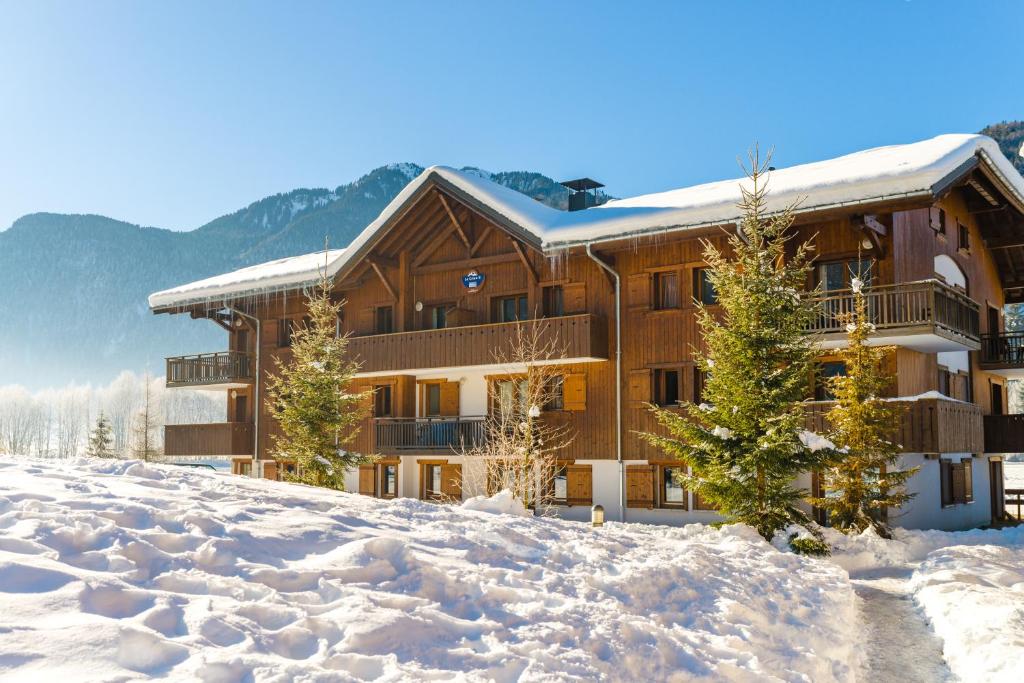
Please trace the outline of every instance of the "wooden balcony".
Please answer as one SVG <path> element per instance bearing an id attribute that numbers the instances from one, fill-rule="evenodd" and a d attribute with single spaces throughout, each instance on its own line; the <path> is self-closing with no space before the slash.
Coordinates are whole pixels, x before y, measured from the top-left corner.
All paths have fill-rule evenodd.
<path id="1" fill-rule="evenodd" d="M 252 423 L 232 422 L 228 423 L 194 424 L 186 425 L 166 425 L 164 429 L 164 454 L 168 456 L 252 456 L 254 448 L 254 431 Z"/>
<path id="2" fill-rule="evenodd" d="M 1013 414 L 1009 415 L 984 415 L 984 452 L 989 453 L 1003 453 L 1007 454 L 1024 453 L 1024 414 Z"/>
<path id="3" fill-rule="evenodd" d="M 983 427 L 981 408 L 974 404 L 935 398 L 899 402 L 905 407 L 899 431 L 892 438 L 902 446 L 902 451 L 909 453 L 981 453 L 986 444 L 987 427 Z M 825 416 L 835 403 L 830 401 L 808 402 L 805 428 L 824 435 L 831 429 Z"/>
<path id="4" fill-rule="evenodd" d="M 982 335 L 979 365 L 983 370 L 1012 379 L 1024 379 L 1024 332 L 1003 332 L 1003 333 Z"/>
<path id="5" fill-rule="evenodd" d="M 980 324 L 979 305 L 960 291 L 936 280 L 923 281 L 870 287 L 865 293 L 869 313 L 875 326 L 877 343 L 901 346 L 924 352 L 978 350 L 980 346 Z M 854 309 L 854 293 L 849 289 L 826 292 L 813 298 L 820 304 L 820 313 L 808 331 L 822 334 L 822 347 L 827 348 L 838 348 L 846 345 L 847 339 L 845 316 Z"/>
<path id="6" fill-rule="evenodd" d="M 166 386 L 170 388 L 181 387 L 220 389 L 240 388 L 253 383 L 255 363 L 252 354 L 232 351 L 166 358 Z"/>
<path id="7" fill-rule="evenodd" d="M 402 418 L 374 418 L 373 423 L 375 452 L 384 455 L 413 454 L 451 454 L 476 447 L 483 444 L 486 437 L 485 418 L 474 416 L 454 417 Z"/>
<path id="8" fill-rule="evenodd" d="M 446 367 L 482 366 L 500 364 L 497 358 L 502 352 L 507 352 L 517 336 L 516 328 L 520 326 L 541 326 L 541 341 L 551 341 L 562 351 L 557 355 L 558 360 L 575 361 L 608 360 L 608 334 L 604 318 L 590 314 L 575 315 L 516 322 L 466 326 L 349 338 L 349 353 L 361 363 L 361 372 L 402 371 Z"/>

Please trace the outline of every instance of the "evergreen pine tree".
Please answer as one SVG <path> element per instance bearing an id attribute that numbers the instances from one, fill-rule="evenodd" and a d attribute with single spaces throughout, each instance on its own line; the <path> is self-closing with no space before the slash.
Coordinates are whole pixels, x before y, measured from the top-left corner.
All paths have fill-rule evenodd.
<path id="1" fill-rule="evenodd" d="M 161 453 L 158 447 L 154 432 L 157 427 L 156 420 L 156 408 L 151 386 L 152 382 L 148 372 L 144 377 L 143 405 L 135 417 L 132 434 L 134 445 L 132 451 L 133 457 L 146 461 L 154 460 L 159 457 Z"/>
<path id="2" fill-rule="evenodd" d="M 762 162 L 756 149 L 750 155 L 749 183 L 741 184 L 743 216 L 736 232 L 727 238 L 731 256 L 723 253 L 709 242 L 704 242 L 708 276 L 717 293 L 718 312 L 700 305 L 698 317 L 707 351 L 694 350 L 698 367 L 707 373 L 701 405 L 687 404 L 684 415 L 652 407 L 669 436 L 643 434 L 646 440 L 689 465 L 690 474 L 681 476 L 682 483 L 723 515 L 727 523 L 739 522 L 752 526 L 767 540 L 791 524 L 812 525 L 806 513 L 797 506 L 807 493 L 793 486 L 798 475 L 821 466 L 830 451 L 805 445 L 803 403 L 817 352 L 816 341 L 805 332 L 817 306 L 802 294 L 809 274 L 809 244 L 800 245 L 787 257 L 788 231 L 793 223 L 795 204 L 768 216 L 766 208 L 768 160 Z"/>
<path id="3" fill-rule="evenodd" d="M 350 385 L 359 368 L 357 363 L 346 358 L 347 337 L 339 335 L 337 326 L 342 304 L 331 301 L 329 281 L 324 273 L 320 285 L 307 295 L 309 319 L 294 330 L 292 337 L 292 359 L 288 362 L 275 358 L 277 376 L 269 378 L 267 393 L 283 435 L 274 437 L 272 456 L 279 461 L 295 461 L 297 468 L 290 480 L 315 486 L 344 490 L 344 475 L 346 470 L 369 461 L 368 457 L 345 451 L 342 447 L 353 440 L 366 413 L 368 398 L 366 393 L 351 393 Z"/>
<path id="4" fill-rule="evenodd" d="M 114 458 L 112 431 L 110 423 L 102 411 L 99 416 L 93 429 L 89 437 L 86 453 L 87 457 L 106 458 Z"/>
<path id="5" fill-rule="evenodd" d="M 892 537 L 885 518 L 886 508 L 901 506 L 913 496 L 905 492 L 905 483 L 918 469 L 895 470 L 902 447 L 890 439 L 897 433 L 904 407 L 902 403 L 885 400 L 881 397 L 891 380 L 885 368 L 885 358 L 892 348 L 868 345 L 868 340 L 875 330 L 871 322 L 863 281 L 857 276 L 852 281 L 854 304 L 852 311 L 838 317 L 847 324 L 848 346 L 836 353 L 845 366 L 846 374 L 828 378 L 828 387 L 837 404 L 825 416 L 832 428 L 828 438 L 842 451 L 832 463 L 821 470 L 822 486 L 830 495 L 812 499 L 812 503 L 827 511 L 830 525 L 846 533 L 860 532 L 870 526 L 886 539 Z"/>

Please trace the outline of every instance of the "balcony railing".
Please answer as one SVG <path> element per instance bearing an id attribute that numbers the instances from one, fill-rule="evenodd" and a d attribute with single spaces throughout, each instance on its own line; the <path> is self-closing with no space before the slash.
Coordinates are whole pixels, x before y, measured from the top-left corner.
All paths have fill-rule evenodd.
<path id="1" fill-rule="evenodd" d="M 901 405 L 905 406 L 899 430 L 892 439 L 901 445 L 904 453 L 980 453 L 986 444 L 986 431 L 983 425 L 981 408 L 975 404 L 935 398 L 901 401 Z M 831 429 L 825 414 L 835 405 L 833 401 L 815 401 L 806 404 L 805 428 L 824 435 Z"/>
<path id="2" fill-rule="evenodd" d="M 1011 454 L 1024 452 L 1024 414 L 1011 414 L 1009 415 L 985 415 L 984 420 L 984 452 L 989 453 L 1004 453 Z"/>
<path id="3" fill-rule="evenodd" d="M 377 453 L 388 455 L 403 453 L 452 453 L 477 447 L 483 445 L 486 437 L 485 417 L 460 416 L 456 417 L 394 418 L 375 418 L 373 422 L 374 436 L 374 447 Z"/>
<path id="4" fill-rule="evenodd" d="M 213 385 L 234 384 L 244 385 L 252 382 L 254 375 L 254 363 L 252 354 L 232 351 L 166 358 L 166 378 L 168 387 L 193 387 Z"/>
<path id="5" fill-rule="evenodd" d="M 986 334 L 981 337 L 980 367 L 985 370 L 1024 369 L 1024 332 L 1004 332 L 1002 333 Z"/>
<path id="6" fill-rule="evenodd" d="M 476 366 L 497 364 L 499 355 L 509 351 L 516 339 L 518 327 L 540 328 L 539 338 L 542 344 L 550 342 L 557 350 L 557 358 L 591 358 L 608 359 L 608 334 L 604 319 L 591 313 L 518 322 L 499 323 L 356 337 L 352 337 L 348 343 L 349 353 L 360 362 L 362 372 L 394 371 L 427 368 Z"/>
<path id="7" fill-rule="evenodd" d="M 225 423 L 166 425 L 164 435 L 164 453 L 168 456 L 252 456 L 254 448 L 254 432 L 252 423 L 232 422 Z"/>
<path id="8" fill-rule="evenodd" d="M 935 279 L 915 282 L 873 286 L 865 291 L 867 309 L 879 336 L 935 335 L 976 350 L 980 342 L 980 322 L 979 305 L 962 292 Z M 825 292 L 815 296 L 814 300 L 820 304 L 819 314 L 809 328 L 809 332 L 822 333 L 826 338 L 846 335 L 846 318 L 854 309 L 854 292 L 848 289 Z"/>

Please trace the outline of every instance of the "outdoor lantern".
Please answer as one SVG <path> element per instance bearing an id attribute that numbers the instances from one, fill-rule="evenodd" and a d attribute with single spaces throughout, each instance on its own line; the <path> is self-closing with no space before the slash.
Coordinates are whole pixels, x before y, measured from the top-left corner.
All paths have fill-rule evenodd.
<path id="1" fill-rule="evenodd" d="M 603 526 L 604 522 L 604 510 L 603 506 L 599 504 L 596 504 L 592 506 L 591 514 L 592 512 L 592 526 L 597 527 Z"/>

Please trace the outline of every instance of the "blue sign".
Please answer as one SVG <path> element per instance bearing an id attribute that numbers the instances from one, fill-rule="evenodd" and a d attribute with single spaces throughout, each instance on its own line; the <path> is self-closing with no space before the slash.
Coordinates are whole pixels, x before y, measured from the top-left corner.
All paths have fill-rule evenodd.
<path id="1" fill-rule="evenodd" d="M 474 269 L 462 277 L 463 286 L 470 290 L 476 290 L 480 288 L 485 280 L 485 276 Z"/>

